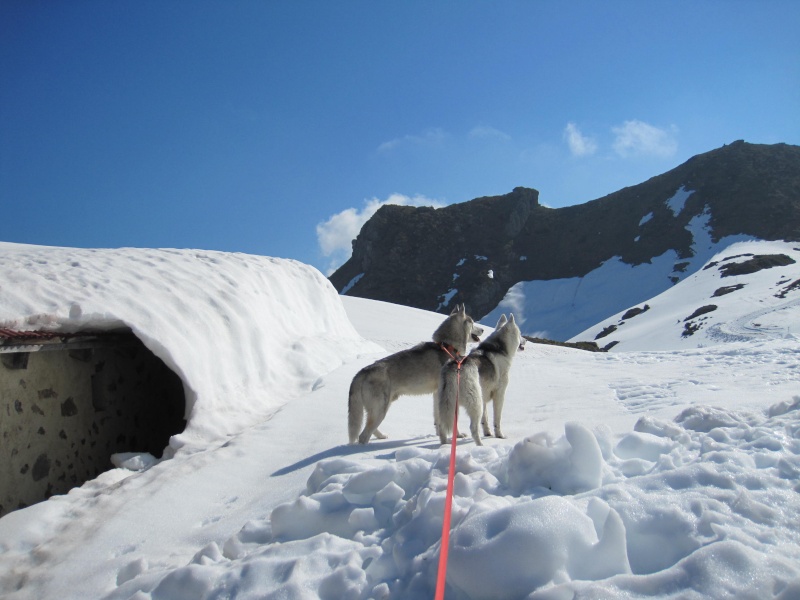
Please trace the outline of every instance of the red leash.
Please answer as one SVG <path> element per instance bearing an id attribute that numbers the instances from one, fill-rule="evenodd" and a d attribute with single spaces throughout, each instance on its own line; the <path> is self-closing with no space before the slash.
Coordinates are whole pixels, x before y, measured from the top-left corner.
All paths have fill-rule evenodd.
<path id="1" fill-rule="evenodd" d="M 458 406 L 461 366 L 465 357 L 454 358 L 457 364 L 457 382 L 455 408 L 453 427 L 446 499 L 443 524 L 442 528 L 441 545 L 436 588 L 435 600 L 443 600 L 445 587 L 451 525 L 452 502 L 456 461 L 456 451 L 458 435 Z"/>

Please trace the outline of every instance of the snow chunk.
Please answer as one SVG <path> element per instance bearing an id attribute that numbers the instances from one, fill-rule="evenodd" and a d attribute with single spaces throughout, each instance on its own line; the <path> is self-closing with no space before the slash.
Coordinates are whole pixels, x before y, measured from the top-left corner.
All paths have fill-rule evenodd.
<path id="1" fill-rule="evenodd" d="M 112 454 L 110 459 L 114 467 L 126 469 L 132 471 L 142 471 L 158 463 L 159 459 L 148 453 L 122 453 Z"/>
<path id="2" fill-rule="evenodd" d="M 483 512 L 468 517 L 452 532 L 448 583 L 474 598 L 510 599 L 523 597 L 532 590 L 568 579 L 599 579 L 630 572 L 627 557 L 624 526 L 617 513 L 600 500 L 591 501 L 589 510 L 597 522 L 569 500 L 554 495 L 495 510 Z M 503 565 L 497 569 L 485 569 L 487 564 Z"/>
<path id="3" fill-rule="evenodd" d="M 653 462 L 657 461 L 661 455 L 669 453 L 675 445 L 671 440 L 648 433 L 633 432 L 625 435 L 619 441 L 614 449 L 614 453 L 619 457 L 625 459 L 639 458 Z"/>
<path id="4" fill-rule="evenodd" d="M 555 440 L 548 434 L 543 432 L 527 438 L 516 445 L 509 456 L 508 477 L 510 487 L 518 493 L 539 488 L 546 488 L 560 494 L 572 494 L 590 490 L 599 486 L 601 482 L 603 459 L 599 444 L 593 433 L 580 423 L 565 423 L 565 437 Z"/>

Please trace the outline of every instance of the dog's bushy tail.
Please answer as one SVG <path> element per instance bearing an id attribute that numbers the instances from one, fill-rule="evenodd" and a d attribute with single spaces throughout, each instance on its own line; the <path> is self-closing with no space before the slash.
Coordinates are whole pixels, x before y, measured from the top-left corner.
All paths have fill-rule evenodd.
<path id="1" fill-rule="evenodd" d="M 458 368 L 456 362 L 450 361 L 442 368 L 439 382 L 438 393 L 438 404 L 436 414 L 437 427 L 443 444 L 446 443 L 446 438 L 452 434 L 458 382 Z"/>
<path id="2" fill-rule="evenodd" d="M 349 392 L 348 407 L 348 426 L 349 444 L 356 444 L 362 427 L 364 411 L 364 406 L 362 394 L 362 372 L 359 372 L 352 381 Z"/>

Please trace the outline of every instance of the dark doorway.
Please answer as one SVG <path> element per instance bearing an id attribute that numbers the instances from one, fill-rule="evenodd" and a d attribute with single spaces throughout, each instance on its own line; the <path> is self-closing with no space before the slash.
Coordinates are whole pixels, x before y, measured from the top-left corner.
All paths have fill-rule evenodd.
<path id="1" fill-rule="evenodd" d="M 3 459 L 0 469 L 0 515 L 67 491 L 111 468 L 110 455 L 121 452 L 147 452 L 160 458 L 171 436 L 184 431 L 185 400 L 183 382 L 129 330 L 99 333 L 61 334 L 0 330 L 0 431 Z"/>

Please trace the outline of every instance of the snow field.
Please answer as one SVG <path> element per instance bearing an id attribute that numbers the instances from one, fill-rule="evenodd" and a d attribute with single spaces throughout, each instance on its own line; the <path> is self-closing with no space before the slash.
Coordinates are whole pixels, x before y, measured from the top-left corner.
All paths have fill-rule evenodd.
<path id="1" fill-rule="evenodd" d="M 134 453 L 116 456 L 117 467 L 69 493 L 0 518 L 0 593 L 9 600 L 83 598 L 146 600 L 292 598 L 433 598 L 445 496 L 449 448 L 440 448 L 432 427 L 431 398 L 401 398 L 381 426 L 391 439 L 363 446 L 346 446 L 346 401 L 348 385 L 358 369 L 387 354 L 428 338 L 443 316 L 383 303 L 337 297 L 319 273 L 295 262 L 190 251 L 80 251 L 0 245 L 0 323 L 60 328 L 126 324 L 183 377 L 186 388 L 195 391 L 189 434 L 178 436 L 166 461 Z M 503 420 L 507 440 L 487 439 L 483 448 L 463 440 L 458 449 L 447 598 L 611 599 L 800 598 L 800 350 L 794 338 L 782 334 L 710 347 L 598 354 L 530 343 L 514 360 Z M 779 333 L 796 326 L 793 312 L 782 311 Z M 219 300 L 237 288 L 252 290 L 239 299 Z"/>
<path id="2" fill-rule="evenodd" d="M 673 422 L 642 417 L 632 432 L 616 437 L 604 425 L 591 430 L 580 423 L 566 423 L 563 437 L 535 434 L 511 446 L 478 447 L 463 443 L 458 453 L 447 598 L 590 598 L 671 597 L 669 590 L 680 590 L 683 598 L 793 598 L 800 587 L 800 532 L 796 527 L 800 506 L 800 397 L 759 412 L 733 412 L 703 407 L 686 409 Z M 429 598 L 434 587 L 446 486 L 447 451 L 405 448 L 377 466 L 370 461 L 335 458 L 317 463 L 302 497 L 274 508 L 268 520 L 250 522 L 220 547 L 214 544 L 204 549 L 185 567 L 124 582 L 109 598 L 186 598 L 218 598 L 235 580 L 236 598 L 305 597 L 304 586 L 311 586 L 323 598 Z M 193 595 L 174 595 L 179 587 Z"/>

